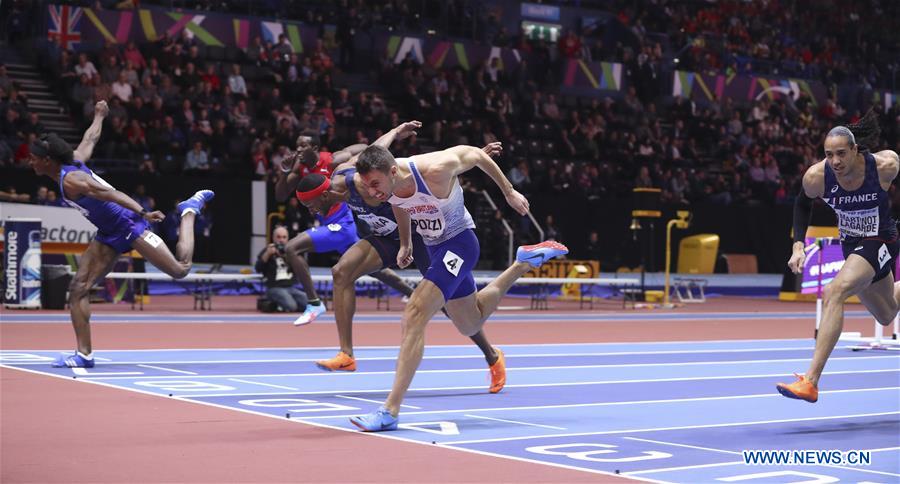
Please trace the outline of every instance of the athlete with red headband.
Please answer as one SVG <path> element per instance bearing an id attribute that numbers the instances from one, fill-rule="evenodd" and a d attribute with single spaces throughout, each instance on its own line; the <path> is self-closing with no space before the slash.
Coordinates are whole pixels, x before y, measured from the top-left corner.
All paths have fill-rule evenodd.
<path id="1" fill-rule="evenodd" d="M 327 213 L 315 215 L 320 224 L 301 233 L 288 241 L 286 248 L 286 258 L 296 276 L 303 285 L 309 301 L 305 310 L 292 324 L 298 326 L 310 323 L 327 310 L 317 294 L 304 254 L 309 252 L 324 253 L 333 251 L 342 254 L 359 239 L 353 216 L 346 206 L 342 204 L 333 207 Z M 276 198 L 280 201 L 286 201 L 293 193 L 302 200 L 304 188 L 299 186 L 303 176 L 310 174 L 319 174 L 329 179 L 335 167 L 350 160 L 351 157 L 361 152 L 368 145 L 360 144 L 351 145 L 335 153 L 319 151 L 319 139 L 316 133 L 303 133 L 297 139 L 297 149 L 293 154 L 285 159 L 277 178 L 275 188 Z M 390 269 L 371 274 L 371 275 L 404 294 L 408 295 L 412 293 L 412 288 L 407 285 Z"/>

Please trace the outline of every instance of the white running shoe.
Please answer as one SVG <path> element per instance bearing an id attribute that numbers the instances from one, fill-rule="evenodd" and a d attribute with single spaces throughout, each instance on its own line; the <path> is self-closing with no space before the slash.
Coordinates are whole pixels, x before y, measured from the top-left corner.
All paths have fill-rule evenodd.
<path id="1" fill-rule="evenodd" d="M 321 303 L 317 305 L 308 304 L 305 310 L 293 323 L 294 326 L 300 326 L 308 324 L 312 322 L 320 315 L 326 312 L 326 308 L 324 303 Z"/>

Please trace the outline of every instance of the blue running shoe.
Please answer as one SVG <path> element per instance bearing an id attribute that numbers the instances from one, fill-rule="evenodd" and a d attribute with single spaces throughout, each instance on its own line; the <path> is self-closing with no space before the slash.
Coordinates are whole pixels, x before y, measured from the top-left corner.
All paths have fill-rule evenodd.
<path id="1" fill-rule="evenodd" d="M 363 431 L 368 432 L 390 431 L 398 429 L 398 418 L 394 416 L 383 406 L 367 415 L 350 418 L 350 422 Z"/>
<path id="2" fill-rule="evenodd" d="M 183 215 L 188 212 L 199 213 L 205 204 L 212 200 L 216 194 L 210 190 L 200 190 L 188 199 L 181 202 L 177 205 L 177 209 L 180 215 Z"/>
<path id="3" fill-rule="evenodd" d="M 539 267 L 545 262 L 556 257 L 567 254 L 568 250 L 566 246 L 555 241 L 545 241 L 535 245 L 524 246 L 520 246 L 517 251 L 516 261 L 521 262 L 525 262 L 535 268 Z"/>
<path id="4" fill-rule="evenodd" d="M 65 354 L 61 355 L 52 363 L 52 367 L 59 368 L 92 368 L 95 366 L 95 362 L 93 358 L 85 358 L 79 351 L 72 354 Z"/>

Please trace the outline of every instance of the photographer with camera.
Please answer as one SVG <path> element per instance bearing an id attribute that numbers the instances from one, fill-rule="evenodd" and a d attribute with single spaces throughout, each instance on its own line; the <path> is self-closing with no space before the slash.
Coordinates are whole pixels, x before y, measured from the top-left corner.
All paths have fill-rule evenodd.
<path id="1" fill-rule="evenodd" d="M 259 253 L 255 266 L 255 270 L 264 276 L 266 288 L 266 297 L 285 312 L 297 312 L 305 310 L 308 302 L 306 294 L 302 291 L 294 287 L 295 276 L 286 260 L 285 250 L 289 237 L 287 228 L 283 226 L 277 226 L 273 231 L 271 243 Z"/>

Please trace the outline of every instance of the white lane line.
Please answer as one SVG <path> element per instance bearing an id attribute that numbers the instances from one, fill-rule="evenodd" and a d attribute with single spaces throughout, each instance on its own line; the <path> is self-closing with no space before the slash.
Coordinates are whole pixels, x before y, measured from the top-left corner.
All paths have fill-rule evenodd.
<path id="1" fill-rule="evenodd" d="M 663 378 L 657 379 L 611 380 L 599 381 L 522 384 L 508 384 L 503 388 L 532 388 L 578 386 L 614 384 L 644 383 L 690 381 L 727 380 L 734 379 L 790 377 L 789 373 L 776 373 L 774 374 L 739 375 L 691 377 Z M 298 392 L 298 394 L 305 395 L 333 394 L 337 391 L 348 393 L 389 393 L 392 388 L 382 389 L 336 389 Z M 429 387 L 410 388 L 408 392 L 423 392 L 473 390 L 485 389 L 484 385 L 477 386 Z M 855 370 L 824 372 L 823 375 L 864 374 L 900 372 L 900 369 L 884 369 L 882 370 Z M 225 396 L 243 396 L 256 395 L 256 393 L 248 394 L 230 393 L 228 394 L 213 394 L 203 395 L 212 397 Z M 248 377 L 258 376 L 265 377 L 278 375 L 248 375 Z M 106 377 L 102 380 L 110 380 L 116 377 Z M 141 379 L 147 379 L 153 377 L 144 377 Z M 187 396 L 198 396 L 196 395 L 183 395 Z"/>
<path id="2" fill-rule="evenodd" d="M 581 365 L 519 367 L 507 368 L 507 371 L 514 372 L 532 371 L 619 368 L 641 368 L 707 366 L 734 365 L 744 365 L 808 362 L 810 358 L 800 358 L 763 360 L 738 360 L 703 362 L 618 364 L 606 365 Z M 339 373 L 327 372 L 305 373 L 289 373 L 225 375 L 209 375 L 201 377 L 208 378 L 251 377 L 255 376 L 270 377 L 316 377 L 349 378 L 362 374 L 369 375 L 393 375 L 395 370 L 383 371 L 349 372 Z M 418 370 L 416 374 L 434 374 L 484 372 L 485 368 L 462 368 L 460 369 L 446 369 Z M 900 353 L 896 356 L 873 356 L 831 357 L 829 361 L 894 359 L 900 361 Z M 147 379 L 156 378 L 169 378 L 164 376 L 146 376 Z M 900 369 L 891 369 L 883 371 L 900 371 Z M 104 377 L 108 379 L 113 379 L 118 377 Z"/>
<path id="3" fill-rule="evenodd" d="M 342 395 L 335 395 L 335 397 L 367 402 L 371 403 L 380 404 L 385 403 L 382 401 L 357 397 Z M 416 409 L 421 409 L 422 407 L 415 406 L 406 404 L 399 405 L 402 407 Z"/>
<path id="4" fill-rule="evenodd" d="M 177 373 L 189 375 L 198 375 L 198 373 L 189 371 L 172 369 L 163 367 L 146 364 L 138 364 L 137 366 L 145 368 L 153 369 Z M 100 366 L 105 366 L 104 364 Z"/>
<path id="5" fill-rule="evenodd" d="M 293 387 L 264 383 L 253 381 L 245 380 L 237 378 L 231 378 L 228 380 L 235 382 L 257 385 L 287 390 L 298 391 L 299 389 Z"/>
<path id="6" fill-rule="evenodd" d="M 560 427 L 519 421 L 513 420 L 502 419 L 490 417 L 467 414 L 463 416 L 472 418 L 489 420 L 508 423 L 545 428 L 556 430 L 567 430 L 566 428 Z"/>
<path id="7" fill-rule="evenodd" d="M 503 347 L 537 348 L 550 347 L 572 347 L 643 346 L 661 345 L 679 347 L 686 345 L 745 344 L 750 343 L 778 343 L 803 344 L 808 343 L 809 339 L 787 338 L 768 338 L 766 339 L 731 339 L 709 340 L 659 341 L 643 341 L 636 343 L 606 342 L 562 343 L 534 343 L 504 344 Z M 158 352 L 214 352 L 259 351 L 263 352 L 280 351 L 311 350 L 325 350 L 332 351 L 337 348 L 330 346 L 287 346 L 283 347 L 193 348 L 128 349 L 128 350 L 114 349 L 101 351 L 100 353 L 135 353 Z M 399 350 L 399 346 L 393 345 L 385 346 L 354 346 L 355 350 Z M 8 349 L 3 351 L 9 351 L 31 353 L 48 351 L 57 353 L 71 350 L 23 349 Z M 472 349 L 472 344 L 458 344 L 454 345 L 430 345 L 425 348 L 449 348 Z"/>
<path id="8" fill-rule="evenodd" d="M 639 471 L 627 472 L 620 475 L 627 476 L 631 476 L 662 472 L 703 468 L 727 466 L 732 465 L 744 465 L 744 461 L 730 461 L 732 462 L 727 462 L 695 465 L 652 469 Z"/>
<path id="9" fill-rule="evenodd" d="M 713 448 L 703 447 L 684 444 L 661 441 L 655 440 L 632 437 L 623 437 L 624 439 L 629 440 L 672 446 L 688 448 L 692 449 L 701 450 L 724 453 L 732 454 L 741 455 L 741 452 L 737 452 Z"/>
<path id="10" fill-rule="evenodd" d="M 592 357 L 613 356 L 668 355 L 691 354 L 732 353 L 743 353 L 789 351 L 813 351 L 814 345 L 800 347 L 764 348 L 749 348 L 716 350 L 714 349 L 684 350 L 635 351 L 605 352 L 557 353 L 543 353 L 527 354 L 505 353 L 506 359 L 519 358 Z M 238 359 L 216 360 L 182 360 L 160 361 L 124 361 L 110 362 L 103 365 L 161 364 L 215 364 L 260 363 L 302 363 L 306 362 L 313 363 L 319 359 L 313 358 L 285 358 L 281 359 Z M 424 356 L 423 360 L 466 359 L 484 359 L 483 354 L 444 355 Z M 356 361 L 396 361 L 396 355 L 390 356 L 356 358 Z M 42 361 L 34 362 L 8 362 L 9 364 L 24 365 L 41 365 L 46 363 Z"/>
<path id="11" fill-rule="evenodd" d="M 460 409 L 407 412 L 403 415 L 454 414 L 472 412 L 493 412 L 500 411 L 505 412 L 527 410 L 545 410 L 615 406 L 646 405 L 710 401 L 721 401 L 750 399 L 783 398 L 779 393 L 772 392 L 763 394 L 739 395 L 725 396 L 646 400 L 605 402 L 550 405 L 543 405 L 485 408 Z M 848 389 L 840 390 L 820 391 L 820 394 L 853 393 L 881 391 L 897 392 L 900 387 L 882 387 L 878 388 Z M 329 416 L 312 416 L 307 418 L 311 419 L 350 418 L 354 415 L 331 415 Z"/>

